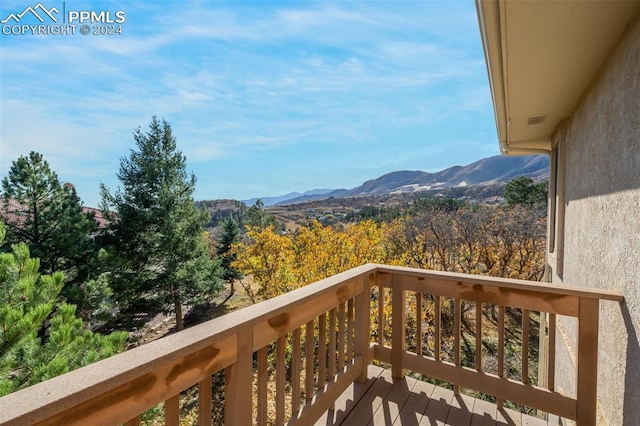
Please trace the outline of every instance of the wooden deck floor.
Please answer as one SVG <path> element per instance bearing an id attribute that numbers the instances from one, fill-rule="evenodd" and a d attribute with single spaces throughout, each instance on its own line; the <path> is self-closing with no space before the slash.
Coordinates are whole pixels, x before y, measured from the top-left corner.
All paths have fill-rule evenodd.
<path id="1" fill-rule="evenodd" d="M 464 395 L 454 396 L 453 391 L 408 377 L 395 383 L 391 380 L 391 371 L 375 366 L 369 366 L 369 379 L 363 384 L 353 383 L 336 401 L 334 410 L 328 411 L 315 425 L 438 425 L 543 425 L 552 424 L 540 419 L 521 414 L 509 409 L 497 410 L 497 405 Z"/>

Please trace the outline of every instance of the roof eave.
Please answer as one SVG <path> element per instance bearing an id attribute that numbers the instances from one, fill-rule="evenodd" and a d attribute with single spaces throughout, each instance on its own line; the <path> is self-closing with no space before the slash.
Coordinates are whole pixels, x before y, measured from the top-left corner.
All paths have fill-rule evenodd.
<path id="1" fill-rule="evenodd" d="M 500 150 L 502 154 L 508 154 L 509 150 L 507 136 L 508 122 L 507 113 L 507 97 L 505 84 L 503 76 L 503 59 L 502 40 L 500 28 L 500 6 L 498 1 L 476 0 L 476 5 L 481 37 L 494 109 L 497 132 L 499 140 Z"/>

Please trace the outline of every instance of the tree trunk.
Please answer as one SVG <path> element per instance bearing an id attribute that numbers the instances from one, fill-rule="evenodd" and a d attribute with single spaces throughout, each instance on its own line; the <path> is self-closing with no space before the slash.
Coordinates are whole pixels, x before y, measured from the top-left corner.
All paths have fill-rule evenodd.
<path id="1" fill-rule="evenodd" d="M 175 314 L 176 320 L 176 331 L 180 331 L 184 328 L 182 312 L 182 307 L 179 299 L 176 298 L 174 301 Z"/>

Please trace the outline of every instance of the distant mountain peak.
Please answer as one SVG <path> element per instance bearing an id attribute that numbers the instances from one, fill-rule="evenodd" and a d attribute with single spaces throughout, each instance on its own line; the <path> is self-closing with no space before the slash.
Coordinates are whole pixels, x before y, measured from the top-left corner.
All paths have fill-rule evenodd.
<path id="1" fill-rule="evenodd" d="M 339 198 L 375 195 L 419 192 L 424 191 L 441 190 L 458 187 L 468 187 L 478 185 L 487 185 L 506 182 L 520 176 L 527 176 L 537 179 L 547 178 L 549 171 L 549 161 L 547 156 L 543 155 L 521 156 L 511 156 L 499 155 L 482 159 L 465 166 L 454 166 L 435 173 L 404 170 L 387 173 L 377 178 L 368 180 L 358 187 L 351 189 L 328 190 L 315 194 L 308 192 L 298 197 L 288 197 L 273 203 L 281 205 L 325 199 L 332 197 Z"/>
<path id="2" fill-rule="evenodd" d="M 259 198 L 265 206 L 270 206 L 286 202 L 286 201 L 299 198 L 301 197 L 322 195 L 336 190 L 332 189 L 312 189 L 314 190 L 309 190 L 302 193 L 298 192 L 293 192 L 285 194 L 280 196 L 276 196 L 258 197 L 245 200 L 241 200 L 245 205 L 250 206 L 254 205 Z"/>

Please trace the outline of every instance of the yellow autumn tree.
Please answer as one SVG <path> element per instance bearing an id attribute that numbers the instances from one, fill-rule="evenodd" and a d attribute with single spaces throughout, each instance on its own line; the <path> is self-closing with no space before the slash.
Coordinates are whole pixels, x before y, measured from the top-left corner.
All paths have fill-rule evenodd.
<path id="1" fill-rule="evenodd" d="M 369 263 L 381 263 L 385 260 L 384 249 L 382 242 L 383 235 L 379 226 L 373 220 L 361 221 L 355 225 L 348 228 L 346 232 L 346 236 L 348 240 L 348 252 L 349 260 L 347 269 Z"/>
<path id="2" fill-rule="evenodd" d="M 293 257 L 293 246 L 291 236 L 275 232 L 272 225 L 264 228 L 248 227 L 246 238 L 249 242 L 241 242 L 234 245 L 232 249 L 236 255 L 236 259 L 231 266 L 246 275 L 251 275 L 254 282 L 258 287 L 258 296 L 267 299 L 292 290 L 298 286 L 292 271 Z"/>
<path id="3" fill-rule="evenodd" d="M 246 241 L 235 245 L 234 250 L 238 257 L 233 266 L 246 275 L 251 275 L 259 289 L 258 294 L 263 298 L 270 298 L 286 292 L 369 262 L 380 262 L 383 258 L 380 228 L 372 221 L 366 221 L 353 225 L 343 232 L 338 231 L 329 226 L 325 226 L 314 220 L 310 225 L 301 227 L 293 234 L 280 234 L 274 231 L 273 227 L 248 229 Z"/>

